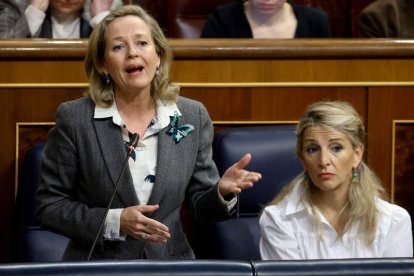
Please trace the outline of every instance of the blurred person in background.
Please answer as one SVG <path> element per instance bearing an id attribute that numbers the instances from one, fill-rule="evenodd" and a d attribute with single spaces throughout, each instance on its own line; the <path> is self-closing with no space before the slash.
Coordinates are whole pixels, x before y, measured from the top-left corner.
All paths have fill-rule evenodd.
<path id="1" fill-rule="evenodd" d="M 25 38 L 29 37 L 29 32 L 28 25 L 26 19 L 23 15 L 24 11 L 28 4 L 28 0 L 0 0 L 0 38 Z"/>
<path id="2" fill-rule="evenodd" d="M 315 8 L 297 4 L 291 1 L 281 0 L 244 0 L 222 5 L 218 7 L 210 14 L 203 28 L 201 38 L 316 38 L 331 37 L 332 33 L 331 28 L 327 14 L 322 10 Z"/>
<path id="3" fill-rule="evenodd" d="M 414 0 L 377 0 L 366 7 L 361 13 L 359 19 L 359 34 L 361 37 L 372 38 L 414 38 L 414 22 L 413 18 L 414 12 Z"/>
<path id="4" fill-rule="evenodd" d="M 122 0 L 27 0 L 1 0 L 0 5 L 0 36 L 4 38 L 49 38 L 66 39 L 87 38 L 90 34 L 93 27 L 109 13 L 109 11 L 123 5 Z"/>

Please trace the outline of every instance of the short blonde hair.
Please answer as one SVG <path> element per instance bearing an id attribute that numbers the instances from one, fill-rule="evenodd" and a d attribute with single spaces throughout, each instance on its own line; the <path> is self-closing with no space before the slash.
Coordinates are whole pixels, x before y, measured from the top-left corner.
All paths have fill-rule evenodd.
<path id="1" fill-rule="evenodd" d="M 171 83 L 169 75 L 172 61 L 172 53 L 167 40 L 155 19 L 150 16 L 147 12 L 140 7 L 135 5 L 125 5 L 113 11 L 100 22 L 94 29 L 90 37 L 84 64 L 84 68 L 89 81 L 89 88 L 86 95 L 90 96 L 97 106 L 108 107 L 112 104 L 114 99 L 112 82 L 107 83 L 107 77 L 103 70 L 103 64 L 106 48 L 106 35 L 108 25 L 117 18 L 124 17 L 130 15 L 136 16 L 142 19 L 149 27 L 155 46 L 156 52 L 160 58 L 160 64 L 157 73 L 151 83 L 151 96 L 155 99 L 160 99 L 164 101 L 176 102 L 179 94 L 179 87 Z"/>

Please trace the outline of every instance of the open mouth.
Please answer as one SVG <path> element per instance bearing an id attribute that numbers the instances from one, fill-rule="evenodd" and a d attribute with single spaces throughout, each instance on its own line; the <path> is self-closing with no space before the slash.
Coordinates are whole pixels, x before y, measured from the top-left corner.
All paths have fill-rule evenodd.
<path id="1" fill-rule="evenodd" d="M 129 74 L 137 72 L 142 72 L 144 68 L 143 66 L 135 66 L 127 68 L 126 72 Z"/>

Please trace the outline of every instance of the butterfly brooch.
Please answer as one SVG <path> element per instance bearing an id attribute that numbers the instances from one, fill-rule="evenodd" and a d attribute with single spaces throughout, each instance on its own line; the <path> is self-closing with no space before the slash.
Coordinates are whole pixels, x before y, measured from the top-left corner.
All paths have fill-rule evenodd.
<path id="1" fill-rule="evenodd" d="M 175 116 L 170 116 L 171 120 L 170 124 L 170 128 L 167 132 L 168 135 L 172 136 L 172 137 L 176 144 L 178 143 L 187 136 L 194 130 L 194 126 L 189 124 L 184 124 L 186 125 L 179 126 L 179 116 L 177 112 L 175 110 L 174 115 Z"/>

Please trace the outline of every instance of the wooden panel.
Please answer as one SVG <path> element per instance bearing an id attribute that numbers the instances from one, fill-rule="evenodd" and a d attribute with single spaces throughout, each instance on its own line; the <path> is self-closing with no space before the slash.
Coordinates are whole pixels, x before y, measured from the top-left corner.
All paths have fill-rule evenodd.
<path id="1" fill-rule="evenodd" d="M 383 181 L 388 190 L 391 190 L 391 185 L 395 180 L 391 178 L 392 168 L 392 150 L 393 120 L 414 120 L 414 87 L 373 87 L 368 89 L 368 115 L 367 119 L 368 131 L 368 137 L 367 141 L 369 162 Z M 396 198 L 404 197 L 404 193 L 401 194 L 397 187 L 405 183 L 394 183 L 395 186 Z"/>
<path id="2" fill-rule="evenodd" d="M 414 142 L 414 120 L 409 120 L 407 121 L 400 121 L 394 122 L 393 134 L 395 138 L 392 157 L 394 158 L 393 175 L 393 185 L 395 193 L 393 200 L 400 205 L 407 209 L 412 217 L 414 213 Z"/>
<path id="3" fill-rule="evenodd" d="M 297 121 L 300 117 L 307 106 L 313 102 L 323 100 L 343 100 L 348 101 L 353 104 L 360 114 L 365 118 L 366 108 L 366 93 L 364 88 L 358 87 L 340 88 L 342 87 L 298 87 L 294 88 L 288 87 L 260 87 L 250 88 L 246 87 L 206 88 L 186 87 L 182 89 L 182 95 L 191 98 L 198 100 L 204 103 L 210 114 L 213 121 Z"/>

